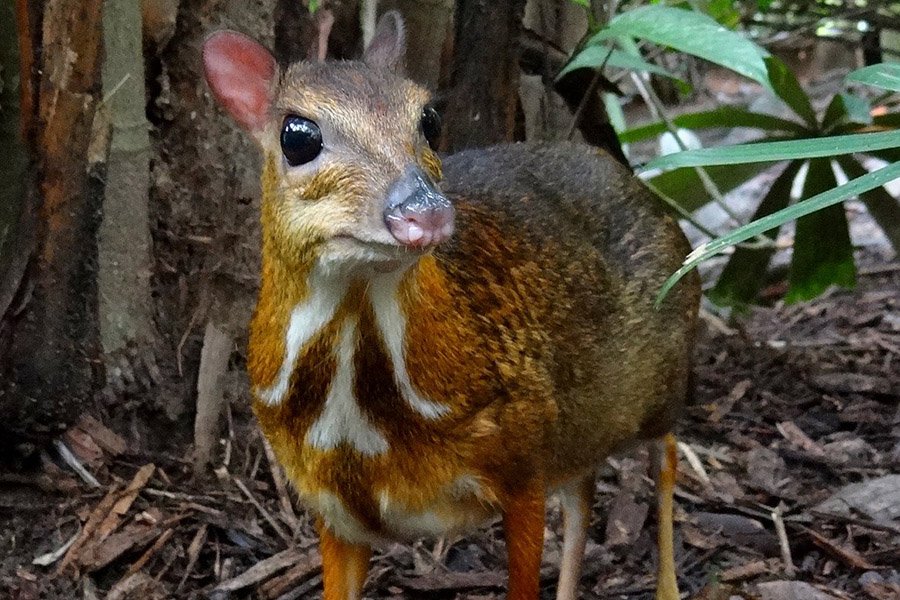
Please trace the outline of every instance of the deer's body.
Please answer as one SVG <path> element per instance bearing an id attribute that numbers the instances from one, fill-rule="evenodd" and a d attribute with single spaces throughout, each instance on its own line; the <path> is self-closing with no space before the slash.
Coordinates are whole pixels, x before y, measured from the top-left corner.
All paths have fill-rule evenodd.
<path id="1" fill-rule="evenodd" d="M 566 518 L 566 538 L 559 598 L 574 599 L 596 465 L 607 455 L 638 440 L 668 433 L 686 393 L 699 286 L 689 278 L 655 311 L 654 295 L 689 249 L 682 233 L 649 192 L 614 160 L 587 147 L 570 144 L 510 145 L 465 152 L 445 159 L 442 192 L 434 186 L 441 178 L 440 161 L 423 142 L 418 115 L 429 98 L 423 90 L 387 71 L 362 64 L 296 65 L 280 76 L 264 49 L 228 32 L 207 44 L 207 76 L 223 104 L 257 139 L 264 150 L 262 282 L 250 338 L 249 369 L 259 423 L 302 499 L 320 517 L 327 600 L 359 597 L 370 546 L 384 539 L 406 539 L 462 532 L 498 514 L 504 518 L 510 557 L 510 599 L 536 599 L 546 492 L 560 489 Z M 382 67 L 398 31 L 382 28 L 366 59 Z"/>
<path id="2" fill-rule="evenodd" d="M 542 472 L 549 487 L 558 487 L 591 471 L 602 457 L 639 438 L 666 433 L 684 397 L 690 350 L 684 334 L 693 324 L 694 299 L 684 293 L 658 311 L 652 309 L 654 292 L 679 263 L 678 254 L 688 250 L 675 222 L 662 214 L 657 202 L 612 159 L 583 146 L 523 144 L 468 152 L 446 159 L 444 188 L 457 210 L 457 236 L 406 270 L 355 277 L 312 264 L 297 296 L 270 307 L 281 280 L 267 264 L 251 338 L 250 375 L 258 390 L 256 412 L 280 459 L 305 500 L 348 540 L 370 542 L 381 537 L 413 538 L 455 532 L 500 512 L 503 497 L 530 475 Z M 314 309 L 319 327 L 291 340 L 291 314 L 310 318 Z M 287 358 L 295 358 L 290 383 L 273 395 Z"/>

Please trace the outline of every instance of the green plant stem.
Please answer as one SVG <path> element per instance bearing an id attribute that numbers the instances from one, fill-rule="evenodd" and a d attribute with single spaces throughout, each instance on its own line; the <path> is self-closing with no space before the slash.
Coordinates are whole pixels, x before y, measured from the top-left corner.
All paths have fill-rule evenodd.
<path id="1" fill-rule="evenodd" d="M 639 92 L 653 112 L 655 117 L 664 122 L 668 131 L 673 134 L 676 142 L 683 152 L 687 148 L 678 133 L 677 128 L 667 113 L 658 96 L 639 74 L 632 72 L 632 78 Z M 740 217 L 725 203 L 723 195 L 703 167 L 697 167 L 696 171 L 705 189 L 717 204 L 735 224 L 740 224 Z"/>
<path id="2" fill-rule="evenodd" d="M 647 85 L 642 76 L 636 73 L 632 73 L 632 78 L 640 93 L 657 118 L 664 122 L 668 131 L 673 135 L 678 146 L 684 151 L 688 149 L 679 135 L 677 128 L 667 113 L 661 101 L 651 86 Z M 737 223 L 741 222 L 739 218 L 727 205 L 721 192 L 703 168 L 697 168 L 696 170 L 707 192 L 729 217 Z"/>

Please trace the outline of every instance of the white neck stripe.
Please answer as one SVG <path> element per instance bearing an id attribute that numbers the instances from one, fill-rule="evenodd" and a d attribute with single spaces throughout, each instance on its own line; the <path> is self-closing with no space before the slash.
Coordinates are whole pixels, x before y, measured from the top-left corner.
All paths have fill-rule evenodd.
<path id="1" fill-rule="evenodd" d="M 279 405 L 283 402 L 289 390 L 290 380 L 300 351 L 318 332 L 322 330 L 333 317 L 346 292 L 346 287 L 342 288 L 309 281 L 310 297 L 295 306 L 291 313 L 285 336 L 285 353 L 284 360 L 273 383 L 267 388 L 257 390 L 258 397 L 269 406 Z"/>
<path id="2" fill-rule="evenodd" d="M 323 411 L 307 432 L 305 440 L 308 445 L 321 450 L 330 450 L 336 448 L 342 442 L 348 442 L 363 455 L 373 456 L 385 453 L 388 449 L 388 443 L 384 436 L 371 425 L 354 399 L 353 390 L 355 375 L 353 360 L 357 346 L 358 329 L 356 319 L 348 319 L 343 326 L 338 345 L 335 351 L 337 362 L 336 372 L 330 386 Z"/>

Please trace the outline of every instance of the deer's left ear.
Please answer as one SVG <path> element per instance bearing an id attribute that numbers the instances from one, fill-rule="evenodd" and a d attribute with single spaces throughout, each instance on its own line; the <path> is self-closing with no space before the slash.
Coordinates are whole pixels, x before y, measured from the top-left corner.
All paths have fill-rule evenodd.
<path id="1" fill-rule="evenodd" d="M 373 37 L 364 53 L 363 61 L 373 68 L 397 71 L 402 71 L 404 67 L 406 47 L 406 36 L 404 22 L 399 12 L 391 10 L 383 14 L 377 24 Z"/>

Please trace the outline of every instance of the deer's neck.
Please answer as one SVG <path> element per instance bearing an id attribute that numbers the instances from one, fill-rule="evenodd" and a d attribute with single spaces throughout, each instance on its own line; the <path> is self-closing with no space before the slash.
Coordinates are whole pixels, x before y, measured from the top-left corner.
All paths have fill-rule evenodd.
<path id="1" fill-rule="evenodd" d="M 424 315 L 439 314 L 445 300 L 439 292 L 441 274 L 433 257 L 425 256 L 407 270 L 356 278 L 324 273 L 314 267 L 293 275 L 294 282 L 288 283 L 282 265 L 264 264 L 261 292 L 251 331 L 250 374 L 257 403 L 269 408 L 290 406 L 305 413 L 309 421 L 305 440 L 308 445 L 327 451 L 345 442 L 367 456 L 385 453 L 389 446 L 386 434 L 370 422 L 363 407 L 371 389 L 386 397 L 379 399 L 379 405 L 395 403 L 395 409 L 410 411 L 421 420 L 435 421 L 452 411 L 450 404 L 433 399 L 417 385 L 427 378 L 428 365 L 419 357 L 409 360 L 413 350 L 426 342 L 420 336 L 430 337 L 433 345 L 441 345 L 441 333 L 430 330 L 434 320 Z"/>

